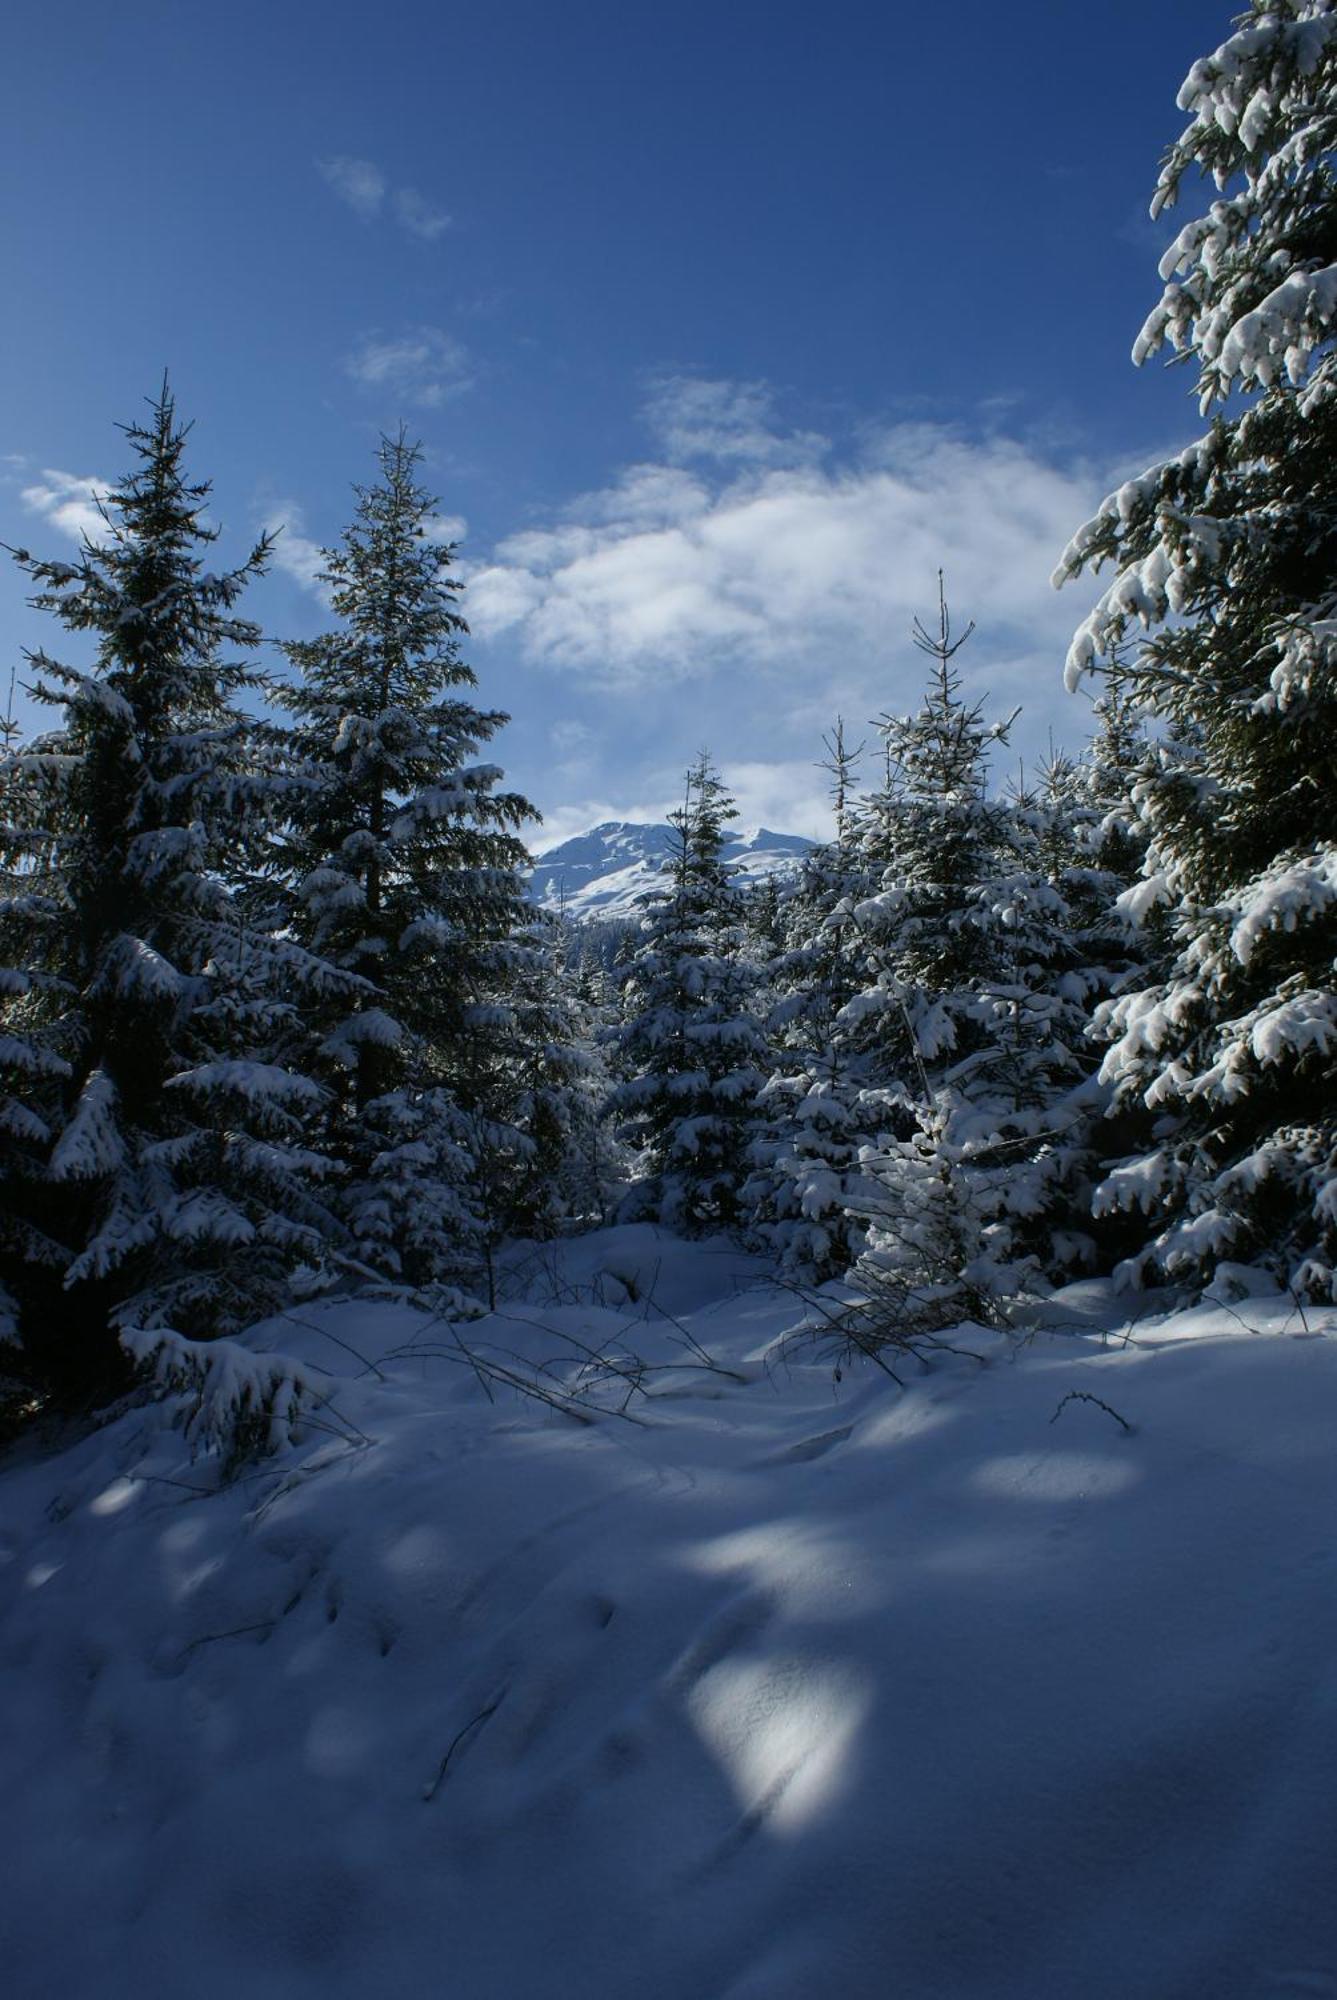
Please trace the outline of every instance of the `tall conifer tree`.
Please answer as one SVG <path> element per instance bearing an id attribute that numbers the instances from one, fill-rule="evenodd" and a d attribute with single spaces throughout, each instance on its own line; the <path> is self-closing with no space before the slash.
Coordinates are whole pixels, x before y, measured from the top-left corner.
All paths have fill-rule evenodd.
<path id="1" fill-rule="evenodd" d="M 993 1311 L 999 1299 L 1061 1276 L 1089 1250 L 1069 1211 L 1082 1203 L 1080 1134 L 1087 1121 L 1073 1100 L 1093 1065 L 1081 1052 L 1088 996 L 1080 971 L 1081 948 L 1062 855 L 1068 843 L 1057 801 L 989 796 L 989 750 L 1006 739 L 1008 724 L 990 724 L 963 696 L 955 656 L 973 628 L 954 634 L 940 580 L 938 619 L 915 627 L 915 640 L 932 664 L 919 711 L 883 722 L 888 781 L 869 814 L 868 833 L 885 859 L 880 885 L 852 911 L 867 954 L 865 985 L 842 1010 L 850 1028 L 878 1055 L 888 1118 L 859 1164 L 874 1186 L 864 1216 L 868 1236 L 854 1276 L 888 1326 L 937 1325 Z"/>
<path id="2" fill-rule="evenodd" d="M 435 498 L 417 482 L 421 451 L 402 434 L 380 441 L 377 482 L 359 489 L 353 519 L 338 546 L 325 551 L 324 578 L 337 624 L 324 635 L 283 647 L 301 679 L 287 697 L 307 787 L 284 859 L 296 931 L 311 948 L 363 982 L 351 1002 L 329 1006 L 313 1024 L 317 1043 L 312 1059 L 335 1094 L 328 1143 L 352 1170 L 343 1208 L 366 1269 L 389 1281 L 418 1286 L 468 1274 L 485 1233 L 482 1151 L 502 1152 L 515 1134 L 506 1122 L 516 1087 L 516 1024 L 506 996 L 524 908 L 521 872 L 529 858 L 517 830 L 536 815 L 523 797 L 497 789 L 503 773 L 476 753 L 509 718 L 470 699 L 477 680 L 459 652 L 467 627 L 459 609 L 454 546 L 439 533 Z"/>
<path id="3" fill-rule="evenodd" d="M 250 892 L 245 856 L 260 845 L 284 795 L 272 746 L 235 701 L 257 678 L 245 659 L 260 634 L 234 607 L 267 558 L 263 542 L 237 570 L 214 574 L 203 559 L 216 534 L 203 520 L 209 488 L 186 477 L 185 436 L 165 385 L 146 422 L 126 430 L 136 463 L 101 505 L 105 528 L 69 563 L 14 553 L 39 590 L 33 603 L 96 647 L 87 669 L 33 654 L 37 699 L 64 709 L 62 727 L 12 751 L 5 768 L 0 890 L 0 1275 L 31 1371 L 57 1389 L 83 1395 L 115 1381 L 119 1327 L 174 1323 L 192 1337 L 246 1322 L 280 1299 L 294 1266 L 321 1264 L 337 1232 L 321 1190 L 330 1165 L 307 1141 L 319 1087 L 291 1064 L 303 999 L 339 976 L 293 944 L 271 937 Z"/>
<path id="4" fill-rule="evenodd" d="M 1208 430 L 1182 453 L 1123 485 L 1073 539 L 1056 580 L 1111 562 L 1118 573 L 1073 641 L 1067 677 L 1109 670 L 1139 626 L 1146 635 L 1121 667 L 1130 693 L 1162 726 L 1134 788 L 1148 855 L 1144 880 L 1126 901 L 1137 913 L 1160 908 L 1171 948 L 1164 976 L 1112 1002 L 1103 1013 L 1107 1075 L 1134 1150 L 1111 1164 L 1098 1200 L 1139 1220 L 1141 1239 L 1128 1273 L 1203 1280 L 1220 1260 L 1260 1259 L 1309 1294 L 1332 1295 L 1337 1255 L 1337 549 L 1337 12 L 1332 0 L 1256 0 L 1232 36 L 1192 68 L 1177 101 L 1190 120 L 1164 161 L 1152 213 L 1173 206 L 1192 172 L 1212 177 L 1217 198 L 1185 224 L 1160 264 L 1165 290 L 1133 349 L 1138 362 L 1167 347 L 1193 370 Z"/>
<path id="5" fill-rule="evenodd" d="M 724 858 L 725 830 L 737 809 L 705 752 L 688 773 L 684 806 L 669 817 L 675 838 L 663 889 L 649 896 L 639 943 L 631 962 L 625 996 L 629 1015 L 619 1037 L 619 1056 L 629 1072 L 610 1097 L 622 1136 L 641 1155 L 642 1181 L 632 1194 L 631 1207 L 691 1233 L 738 1224 L 757 1094 L 764 1080 L 765 1041 L 750 1006 L 752 973 L 743 952 L 744 908 L 733 871 Z"/>
<path id="6" fill-rule="evenodd" d="M 841 1275 L 864 1246 L 864 1217 L 873 1189 L 859 1157 L 884 1129 L 890 1107 L 884 1089 L 889 1076 L 876 1051 L 876 1033 L 868 1034 L 846 1009 L 863 992 L 869 977 L 866 941 L 853 913 L 882 875 L 862 836 L 854 770 L 863 746 L 848 748 L 841 718 L 825 739 L 836 839 L 806 855 L 798 880 L 781 904 L 786 939 L 771 968 L 775 993 L 767 1023 L 776 1065 L 761 1095 L 752 1174 L 744 1190 L 753 1234 L 776 1258 L 784 1275 L 806 1284 Z"/>

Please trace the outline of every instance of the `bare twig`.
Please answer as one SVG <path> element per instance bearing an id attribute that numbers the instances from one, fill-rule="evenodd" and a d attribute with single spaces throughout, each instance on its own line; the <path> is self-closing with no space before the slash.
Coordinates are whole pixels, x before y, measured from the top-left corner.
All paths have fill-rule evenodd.
<path id="1" fill-rule="evenodd" d="M 453 1755 L 468 1736 L 496 1712 L 504 1698 L 506 1690 L 504 1688 L 501 1693 L 459 1730 L 446 1749 L 434 1778 L 424 1789 L 422 1795 L 424 1802 L 432 1802 L 446 1777 Z"/>
<path id="2" fill-rule="evenodd" d="M 1103 1410 L 1113 1418 L 1128 1435 L 1134 1434 L 1134 1426 L 1104 1400 L 1089 1392 L 1073 1390 L 1069 1392 L 1062 1398 L 1050 1419 L 1051 1424 L 1055 1423 L 1068 1403 L 1078 1400 L 1088 1402 Z"/>
<path id="3" fill-rule="evenodd" d="M 1299 1293 L 1293 1285 L 1288 1285 L 1287 1289 L 1293 1301 L 1300 1318 L 1302 1326 L 1307 1335 L 1311 1331 L 1308 1319 L 1304 1308 L 1304 1304 Z"/>
<path id="4" fill-rule="evenodd" d="M 187 1643 L 181 1650 L 179 1657 L 183 1662 L 197 1649 L 209 1644 L 259 1633 L 269 1636 L 275 1628 L 278 1619 L 271 1618 L 217 1633 L 206 1634 Z"/>

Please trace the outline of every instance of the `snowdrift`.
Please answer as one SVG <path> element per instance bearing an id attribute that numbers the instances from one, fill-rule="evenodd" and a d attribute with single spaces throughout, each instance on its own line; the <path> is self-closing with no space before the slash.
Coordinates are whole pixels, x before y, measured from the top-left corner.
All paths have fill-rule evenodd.
<path id="1" fill-rule="evenodd" d="M 0 1794 L 5 1802 L 0 1964 L 22 2000 L 373 1996 L 624 1996 L 645 2000 L 925 2000 L 1209 2000 L 1337 1993 L 1337 1340 L 1337 1320 L 1267 1297 L 1131 1325 L 1092 1287 L 1021 1344 L 966 1328 L 963 1355 L 890 1379 L 784 1342 L 801 1309 L 736 1252 L 632 1229 L 606 1231 L 517 1265 L 504 1309 L 464 1334 L 584 1405 L 584 1423 L 478 1379 L 447 1327 L 406 1311 L 345 1304 L 266 1324 L 247 1343 L 327 1385 L 296 1442 L 220 1487 L 216 1456 L 192 1456 L 167 1404 L 137 1408 L 55 1456 L 24 1455 L 0 1466 Z"/>

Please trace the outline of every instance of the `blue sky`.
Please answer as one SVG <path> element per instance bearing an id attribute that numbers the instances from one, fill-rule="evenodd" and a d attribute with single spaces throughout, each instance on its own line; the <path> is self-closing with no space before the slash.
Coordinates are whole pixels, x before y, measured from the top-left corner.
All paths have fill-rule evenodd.
<path id="1" fill-rule="evenodd" d="M 79 1 L 24 11 L 8 29 L 0 160 L 11 197 L 0 231 L 9 303 L 0 425 L 0 539 L 63 554 L 93 490 L 126 464 L 118 431 L 168 368 L 231 556 L 263 525 L 286 521 L 277 563 L 251 604 L 275 637 L 320 630 L 314 547 L 337 538 L 381 431 L 408 424 L 446 517 L 460 524 L 473 662 L 486 700 L 513 712 L 495 754 L 546 815 L 538 846 L 605 816 L 660 816 L 699 746 L 712 748 L 750 821 L 821 832 L 820 736 L 839 709 L 858 736 L 875 713 L 913 705 L 923 676 L 908 625 L 931 606 L 939 562 L 955 608 L 979 626 L 960 664 L 995 712 L 1024 704 L 1013 744 L 1032 761 L 1050 736 L 1080 744 L 1086 710 L 1061 690 L 1062 653 L 1086 600 L 1047 582 L 1064 542 L 1112 482 L 1198 430 L 1186 371 L 1130 367 L 1131 341 L 1160 291 L 1155 264 L 1167 231 L 1145 220 L 1159 156 L 1182 123 L 1173 98 L 1188 64 L 1229 32 L 1230 9 L 1193 0 L 1024 0 L 1017 6 L 751 0 L 573 0 L 573 4 L 234 0 L 225 8 Z M 25 606 L 22 577 L 0 572 L 5 659 L 52 635 Z"/>

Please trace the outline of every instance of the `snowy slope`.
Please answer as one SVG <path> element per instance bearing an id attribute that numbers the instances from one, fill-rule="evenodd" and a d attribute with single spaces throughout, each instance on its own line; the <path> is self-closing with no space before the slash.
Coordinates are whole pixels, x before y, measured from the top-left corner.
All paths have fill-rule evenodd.
<path id="1" fill-rule="evenodd" d="M 889 1377 L 776 1345 L 797 1310 L 734 1251 L 621 1228 L 535 1259 L 519 1296 L 469 1338 L 586 1392 L 588 1423 L 482 1389 L 441 1325 L 399 1310 L 325 1307 L 254 1335 L 324 1369 L 349 1442 L 320 1431 L 222 1491 L 156 1411 L 136 1410 L 57 1456 L 0 1467 L 0 1796 L 5 1800 L 0 1962 L 22 2000 L 305 2000 L 436 1994 L 456 2000 L 899 2000 L 1240 2000 L 1337 1992 L 1337 1454 L 1337 1314 L 1299 1319 L 1289 1299 L 1266 1298 L 1103 1334 L 1093 1287 L 1073 1299 L 1075 1324 L 1015 1347 L 965 1333 L 979 1354 Z"/>
<path id="2" fill-rule="evenodd" d="M 637 915 L 637 898 L 659 885 L 661 861 L 671 852 L 674 834 L 668 825 L 608 821 L 539 855 L 529 891 L 534 900 L 550 910 L 564 907 L 572 917 L 625 918 Z M 725 862 L 737 867 L 742 881 L 752 883 L 772 874 L 793 873 L 814 843 L 802 836 L 780 833 L 759 827 L 728 834 L 724 849 Z"/>

